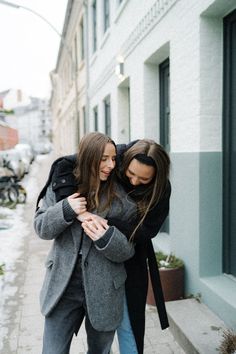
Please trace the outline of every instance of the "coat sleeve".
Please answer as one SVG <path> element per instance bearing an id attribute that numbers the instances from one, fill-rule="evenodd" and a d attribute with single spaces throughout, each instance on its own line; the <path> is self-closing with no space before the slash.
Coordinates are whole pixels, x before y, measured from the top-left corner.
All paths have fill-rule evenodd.
<path id="1" fill-rule="evenodd" d="M 101 253 L 108 259 L 113 262 L 118 263 L 124 262 L 133 256 L 135 252 L 133 243 L 128 241 L 126 236 L 115 227 L 111 225 L 108 231 L 110 233 L 109 238 L 103 248 L 99 242 L 95 242 L 95 246 L 97 250 Z"/>
<path id="2" fill-rule="evenodd" d="M 74 222 L 74 220 L 67 222 L 64 216 L 63 209 L 63 201 L 56 202 L 55 194 L 52 190 L 52 184 L 47 189 L 45 197 L 43 199 L 42 205 L 36 212 L 34 218 L 34 228 L 38 236 L 43 239 L 47 240 L 51 240 L 56 238 L 69 226 Z"/>

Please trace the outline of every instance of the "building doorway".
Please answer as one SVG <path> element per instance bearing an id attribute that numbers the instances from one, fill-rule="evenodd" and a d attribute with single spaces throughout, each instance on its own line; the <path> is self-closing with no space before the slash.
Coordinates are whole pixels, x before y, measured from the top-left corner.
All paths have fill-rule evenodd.
<path id="1" fill-rule="evenodd" d="M 170 91 L 169 68 L 169 59 L 167 59 L 159 65 L 160 89 L 160 143 L 165 149 L 169 154 L 170 151 L 169 128 L 170 112 Z M 169 216 L 168 216 L 162 226 L 160 231 L 163 232 L 169 233 Z"/>
<path id="2" fill-rule="evenodd" d="M 236 276 L 236 210 L 236 11 L 233 12 L 224 18 L 224 76 L 223 99 L 223 272 Z"/>

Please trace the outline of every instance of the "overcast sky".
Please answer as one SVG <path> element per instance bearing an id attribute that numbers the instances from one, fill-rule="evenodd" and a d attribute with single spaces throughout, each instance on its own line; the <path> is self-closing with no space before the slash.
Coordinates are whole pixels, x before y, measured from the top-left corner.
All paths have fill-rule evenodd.
<path id="1" fill-rule="evenodd" d="M 16 9 L 0 4 L 0 92 L 12 88 L 22 89 L 26 94 L 41 97 L 49 97 L 51 88 L 50 85 L 49 72 L 55 68 L 60 41 L 60 37 L 41 19 L 28 11 L 21 9 Z M 62 32 L 67 2 L 67 0 L 9 0 L 10 2 L 28 7 L 41 15 L 51 23 L 60 33 Z"/>

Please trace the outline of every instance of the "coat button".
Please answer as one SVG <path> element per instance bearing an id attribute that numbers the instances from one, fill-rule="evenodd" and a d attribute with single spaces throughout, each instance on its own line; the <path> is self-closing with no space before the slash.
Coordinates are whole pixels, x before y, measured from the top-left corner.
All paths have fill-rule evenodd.
<path id="1" fill-rule="evenodd" d="M 88 266 L 88 262 L 86 260 L 84 263 L 84 267 L 87 267 Z"/>
<path id="2" fill-rule="evenodd" d="M 55 187 L 57 183 L 55 181 L 52 186 Z"/>
<path id="3" fill-rule="evenodd" d="M 66 183 L 66 179 L 62 179 L 61 181 L 62 183 Z"/>

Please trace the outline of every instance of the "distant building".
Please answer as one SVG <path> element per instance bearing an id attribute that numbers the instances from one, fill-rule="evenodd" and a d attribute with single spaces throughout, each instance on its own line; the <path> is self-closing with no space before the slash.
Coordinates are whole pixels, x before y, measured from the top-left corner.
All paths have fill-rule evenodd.
<path id="1" fill-rule="evenodd" d="M 13 148 L 18 142 L 18 133 L 17 129 L 12 128 L 5 123 L 4 121 L 0 120 L 0 151 L 3 150 L 5 150 Z"/>
<path id="2" fill-rule="evenodd" d="M 51 78 L 53 89 L 51 99 L 51 105 L 53 120 L 53 140 L 54 150 L 57 155 L 74 153 L 77 149 L 78 143 L 88 128 L 86 123 L 88 116 L 87 75 L 85 61 L 85 57 L 87 49 L 85 45 L 86 41 L 86 21 L 83 1 L 68 1 L 62 37 L 70 36 L 69 40 L 71 51 L 62 43 L 59 51 L 56 68 L 51 74 Z"/>
<path id="3" fill-rule="evenodd" d="M 9 89 L 4 91 L 0 92 L 0 102 L 5 113 L 4 115 L 4 119 L 3 120 L 11 127 L 15 129 L 19 128 L 18 127 L 17 123 L 17 119 L 14 113 L 15 108 L 27 105 L 31 102 L 30 101 L 29 96 L 28 96 L 19 89 Z"/>
<path id="4" fill-rule="evenodd" d="M 0 150 L 4 150 L 12 148 L 19 142 L 18 134 L 17 125 L 16 119 L 14 115 L 14 111 L 10 107 L 9 105 L 5 106 L 5 103 L 11 95 L 11 90 L 8 90 L 0 92 Z"/>
<path id="5" fill-rule="evenodd" d="M 51 122 L 51 116 L 48 103 L 48 100 L 38 98 L 34 97 L 30 97 L 30 104 L 20 107 L 15 108 L 15 115 L 17 119 L 17 124 L 19 136 L 19 143 L 28 143 L 34 147 L 45 144 L 51 142 L 52 131 Z"/>
<path id="6" fill-rule="evenodd" d="M 48 145 L 51 141 L 52 134 L 51 117 L 48 100 L 35 97 L 28 96 L 20 90 L 9 89 L 0 93 L 0 119 L 3 123 L 0 132 L 0 137 L 2 140 L 0 147 L 2 149 L 12 148 L 17 143 L 27 143 L 38 149 L 39 146 Z M 13 129 L 11 133 L 7 132 L 7 127 Z M 8 136 L 11 136 L 10 142 L 6 140 Z"/>
<path id="7" fill-rule="evenodd" d="M 19 89 L 9 89 L 2 92 L 0 92 L 0 98 L 2 101 L 3 106 L 6 110 L 10 110 L 16 107 L 23 106 L 24 106 L 30 103 L 30 99 L 28 95 L 26 93 Z"/>

